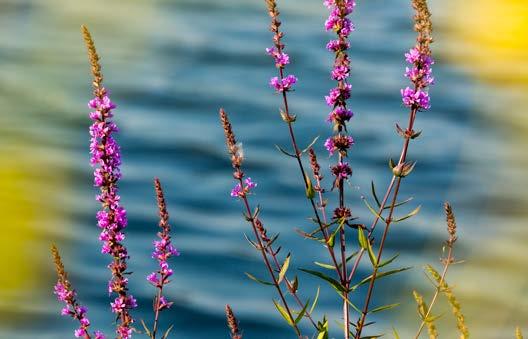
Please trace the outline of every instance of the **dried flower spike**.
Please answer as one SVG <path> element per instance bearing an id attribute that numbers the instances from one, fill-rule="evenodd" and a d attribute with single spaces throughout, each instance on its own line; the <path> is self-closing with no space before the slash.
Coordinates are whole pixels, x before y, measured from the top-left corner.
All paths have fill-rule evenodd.
<path id="1" fill-rule="evenodd" d="M 456 230 L 457 227 L 455 217 L 451 206 L 447 201 L 444 205 L 445 212 L 446 216 L 446 220 L 448 233 L 449 234 L 448 245 L 451 246 L 455 243 L 457 239 Z"/>
<path id="2" fill-rule="evenodd" d="M 231 305 L 226 305 L 225 309 L 227 322 L 228 326 L 230 330 L 230 334 L 232 339 L 242 339 L 242 335 L 238 326 L 238 321 L 235 316 L 230 306 Z"/>

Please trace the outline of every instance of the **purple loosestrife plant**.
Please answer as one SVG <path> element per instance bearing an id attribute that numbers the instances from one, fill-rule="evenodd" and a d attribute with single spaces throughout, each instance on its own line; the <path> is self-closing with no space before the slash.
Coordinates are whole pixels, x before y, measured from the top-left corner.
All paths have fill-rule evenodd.
<path id="1" fill-rule="evenodd" d="M 366 324 L 366 318 L 370 311 L 370 305 L 376 280 L 382 263 L 382 255 L 385 243 L 391 224 L 404 220 L 418 213 L 419 207 L 405 217 L 401 218 L 393 218 L 396 207 L 400 206 L 397 201 L 402 179 L 408 176 L 414 168 L 415 163 L 408 162 L 407 158 L 410 141 L 419 137 L 421 133 L 414 131 L 415 120 L 418 112 L 428 110 L 430 106 L 430 99 L 427 89 L 434 81 L 432 74 L 431 66 L 434 62 L 431 55 L 430 45 L 432 41 L 432 24 L 430 19 L 431 15 L 426 0 L 412 0 L 412 4 L 415 11 L 415 30 L 418 34 L 416 46 L 405 54 L 406 61 L 412 64 L 412 69 L 406 68 L 405 76 L 409 78 L 413 85 L 412 89 L 408 87 L 401 90 L 403 104 L 410 109 L 408 125 L 405 131 L 396 123 L 396 131 L 404 140 L 400 158 L 396 164 L 390 161 L 393 173 L 393 177 L 383 198 L 379 205 L 378 212 L 374 211 L 375 218 L 369 230 L 368 239 L 357 257 L 353 273 L 366 249 L 369 253 L 373 266 L 373 270 L 365 300 L 359 319 L 355 325 L 356 329 L 355 339 L 359 339 Z M 377 256 L 372 248 L 374 230 L 380 218 L 386 224 L 380 241 Z M 387 216 L 382 217 L 383 212 L 387 209 L 386 205 L 390 200 Z M 374 184 L 372 187 L 374 193 Z"/>
<path id="2" fill-rule="evenodd" d="M 147 276 L 147 281 L 157 288 L 157 294 L 153 302 L 154 323 L 151 331 L 144 326 L 147 333 L 151 339 L 155 339 L 157 332 L 160 312 L 171 307 L 173 303 L 166 300 L 163 294 L 164 287 L 170 282 L 169 278 L 173 275 L 173 271 L 169 266 L 168 259 L 174 256 L 179 256 L 180 254 L 177 249 L 173 246 L 170 233 L 171 229 L 169 222 L 169 215 L 167 208 L 163 190 L 159 179 L 155 178 L 154 183 L 160 219 L 159 226 L 162 230 L 157 233 L 159 240 L 154 241 L 154 249 L 152 256 L 159 263 L 159 269 Z M 165 333 L 164 338 L 167 337 L 171 327 Z"/>
<path id="3" fill-rule="evenodd" d="M 59 301 L 64 303 L 64 307 L 61 311 L 61 315 L 70 317 L 77 320 L 79 323 L 79 328 L 74 331 L 74 336 L 77 338 L 91 339 L 92 337 L 89 333 L 90 322 L 87 316 L 87 308 L 79 304 L 76 298 L 77 297 L 76 292 L 73 288 L 69 280 L 66 272 L 59 252 L 56 246 L 53 244 L 51 250 L 58 278 L 58 280 L 54 288 L 54 293 Z M 99 331 L 95 331 L 93 334 L 93 338 L 98 339 L 105 339 L 105 336 Z"/>
<path id="4" fill-rule="evenodd" d="M 350 282 L 347 276 L 346 226 L 349 225 L 348 219 L 351 215 L 350 209 L 345 206 L 344 182 L 352 175 L 352 169 L 344 159 L 347 157 L 349 148 L 355 144 L 353 138 L 347 134 L 347 123 L 353 115 L 352 111 L 347 107 L 347 101 L 351 95 L 351 86 L 348 82 L 351 61 L 348 55 L 350 44 L 348 40 L 349 35 L 354 31 L 354 26 L 349 17 L 356 5 L 355 0 L 325 0 L 324 5 L 330 10 L 330 14 L 325 23 L 325 30 L 335 32 L 338 38 L 327 43 L 327 49 L 334 54 L 334 65 L 330 77 L 337 82 L 337 86 L 331 89 L 325 99 L 331 110 L 326 120 L 333 124 L 335 134 L 326 140 L 325 145 L 331 157 L 337 150 L 338 154 L 337 163 L 331 167 L 331 172 L 335 177 L 332 189 L 337 188 L 339 196 L 339 205 L 334 211 L 334 219 L 338 223 L 341 263 L 341 278 L 343 304 L 344 337 L 348 339 L 350 335 L 349 302 L 348 298 Z"/>
<path id="5" fill-rule="evenodd" d="M 129 311 L 137 306 L 135 298 L 128 292 L 127 263 L 129 256 L 126 248 L 122 243 L 125 238 L 124 230 L 127 225 L 127 219 L 126 210 L 121 206 L 118 191 L 118 182 L 121 177 L 120 167 L 121 163 L 120 148 L 113 136 L 118 130 L 116 125 L 111 119 L 113 115 L 113 109 L 117 106 L 110 100 L 108 91 L 104 88 L 102 82 L 103 78 L 97 52 L 92 38 L 87 28 L 82 26 L 83 34 L 87 46 L 93 77 L 94 97 L 89 103 L 89 107 L 93 110 L 89 116 L 93 122 L 90 128 L 90 142 L 91 164 L 94 168 L 94 185 L 100 189 L 100 193 L 95 199 L 101 203 L 102 208 L 97 214 L 97 221 L 101 231 L 99 238 L 103 244 L 100 252 L 110 255 L 113 260 L 108 266 L 112 274 L 108 287 L 109 294 L 115 293 L 115 299 L 110 303 L 112 311 L 119 321 L 116 333 L 120 339 L 129 339 L 132 335 L 132 325 L 134 321 Z"/>
<path id="6" fill-rule="evenodd" d="M 309 320 L 316 329 L 317 325 L 310 315 L 311 311 L 307 310 L 309 302 L 302 302 L 297 293 L 299 285 L 297 278 L 292 279 L 288 279 L 287 272 L 290 261 L 289 253 L 281 264 L 277 256 L 281 248 L 274 250 L 273 245 L 279 235 L 270 238 L 259 216 L 260 208 L 252 211 L 248 197 L 252 190 L 257 184 L 252 181 L 249 177 L 246 178 L 242 169 L 242 165 L 244 158 L 241 146 L 236 140 L 231 124 L 225 111 L 221 108 L 220 113 L 220 120 L 225 134 L 228 151 L 231 157 L 231 163 L 234 170 L 233 175 L 236 182 L 235 186 L 231 192 L 231 196 L 242 201 L 244 207 L 246 220 L 251 224 L 255 238 L 255 241 L 248 239 L 251 245 L 261 253 L 265 265 L 272 281 L 268 282 L 255 278 L 252 274 L 246 273 L 249 278 L 261 284 L 274 286 L 279 296 L 280 301 L 274 301 L 275 306 L 281 315 L 294 330 L 298 338 L 302 337 L 298 323 L 305 317 Z M 294 311 L 292 307 L 288 302 L 286 293 L 281 285 L 285 285 L 286 289 L 291 295 L 300 308 L 300 311 Z"/>

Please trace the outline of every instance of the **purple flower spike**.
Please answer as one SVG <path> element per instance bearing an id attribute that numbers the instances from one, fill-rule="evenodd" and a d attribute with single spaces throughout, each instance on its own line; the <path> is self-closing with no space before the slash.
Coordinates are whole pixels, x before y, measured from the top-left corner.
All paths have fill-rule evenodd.
<path id="1" fill-rule="evenodd" d="M 155 182 L 155 187 L 158 205 L 160 219 L 159 226 L 162 230 L 157 233 L 159 240 L 154 241 L 154 250 L 152 253 L 152 257 L 158 262 L 159 268 L 157 271 L 153 272 L 147 276 L 147 280 L 158 289 L 158 293 L 154 301 L 154 311 L 156 312 L 155 323 L 153 331 L 154 334 L 157 327 L 158 312 L 169 307 L 173 303 L 168 302 L 162 294 L 164 286 L 170 282 L 169 278 L 173 275 L 173 271 L 169 266 L 168 261 L 171 257 L 180 255 L 177 249 L 173 246 L 170 233 L 171 229 L 169 222 L 169 216 L 163 191 L 160 181 L 156 177 Z"/>
<path id="2" fill-rule="evenodd" d="M 76 298 L 77 295 L 68 278 L 57 247 L 53 245 L 51 250 L 55 266 L 57 272 L 58 280 L 54 288 L 54 293 L 60 302 L 64 303 L 64 306 L 61 311 L 61 315 L 70 317 L 78 321 L 79 327 L 74 332 L 74 336 L 77 338 L 91 338 L 88 330 L 90 326 L 90 322 L 87 316 L 87 308 L 79 304 Z M 105 339 L 104 335 L 97 330 L 94 334 L 96 339 Z"/>
<path id="3" fill-rule="evenodd" d="M 112 110 L 117 107 L 110 99 L 106 90 L 102 88 L 96 97 L 89 102 L 89 107 L 96 110 L 89 115 L 93 122 L 90 128 L 90 143 L 91 163 L 94 168 L 94 185 L 100 188 L 101 193 L 96 198 L 102 205 L 102 209 L 96 214 L 98 226 L 102 229 L 99 238 L 102 244 L 101 252 L 112 256 L 114 260 L 109 266 L 112 272 L 112 277 L 109 283 L 111 291 L 119 295 L 111 305 L 112 311 L 127 319 L 123 328 L 117 330 L 123 333 L 132 321 L 128 311 L 135 307 L 135 299 L 126 293 L 127 289 L 128 279 L 124 277 L 127 267 L 128 252 L 125 246 L 121 243 L 125 237 L 123 231 L 127 225 L 126 211 L 120 204 L 120 198 L 117 185 L 118 181 L 121 177 L 120 167 L 121 163 L 121 155 L 119 146 L 114 138 L 114 134 L 118 132 L 116 124 L 109 119 L 114 116 Z"/>

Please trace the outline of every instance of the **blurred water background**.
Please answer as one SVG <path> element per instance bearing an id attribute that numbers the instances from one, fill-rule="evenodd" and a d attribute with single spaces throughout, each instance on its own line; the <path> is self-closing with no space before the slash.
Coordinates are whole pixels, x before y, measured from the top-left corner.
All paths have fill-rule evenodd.
<path id="1" fill-rule="evenodd" d="M 131 286 L 141 305 L 135 316 L 149 320 L 152 291 L 143 277 L 156 266 L 149 257 L 158 219 L 151 180 L 158 175 L 165 186 L 174 229 L 174 240 L 183 255 L 172 262 L 177 273 L 167 293 L 176 305 L 161 318 L 174 324 L 174 338 L 228 338 L 222 308 L 229 302 L 239 316 L 247 338 L 289 338 L 292 334 L 273 308 L 274 291 L 248 281 L 243 272 L 266 276 L 258 256 L 242 237 L 248 228 L 241 218 L 239 204 L 228 196 L 233 183 L 216 112 L 221 105 L 230 113 L 239 139 L 244 141 L 249 175 L 260 184 L 253 199 L 262 205 L 264 221 L 270 231 L 281 233 L 280 243 L 293 252 L 294 266 L 308 267 L 327 252 L 295 234 L 294 227 L 307 229 L 309 212 L 295 162 L 277 153 L 274 144 L 288 145 L 288 135 L 278 114 L 279 100 L 266 84 L 275 71 L 264 51 L 271 39 L 264 1 L 231 0 L 77 1 L 0 0 L 0 213 L 2 217 L 0 244 L 0 338 L 70 338 L 75 324 L 58 316 L 60 308 L 51 293 L 54 275 L 49 253 L 50 242 L 57 242 L 63 253 L 65 264 L 94 325 L 111 333 L 112 325 L 106 293 L 107 258 L 100 254 L 94 215 L 97 208 L 88 160 L 87 103 L 90 97 L 90 76 L 79 28 L 84 22 L 92 29 L 102 59 L 106 86 L 112 90 L 124 159 L 122 189 L 123 202 L 129 213 L 130 224 L 127 242 L 131 255 Z M 386 254 L 400 252 L 400 265 L 412 265 L 415 269 L 381 283 L 374 304 L 401 302 L 400 309 L 378 316 L 377 332 L 390 332 L 393 325 L 405 339 L 419 326 L 411 293 L 413 288 L 430 297 L 432 288 L 420 269 L 425 263 L 437 264 L 445 234 L 441 202 L 449 200 L 454 204 L 461 230 L 457 257 L 467 262 L 453 268 L 447 281 L 454 285 L 474 338 L 509 338 L 516 324 L 528 331 L 528 282 L 527 175 L 528 6 L 524 0 L 484 1 L 433 0 L 437 86 L 432 87 L 433 109 L 417 118 L 424 136 L 411 145 L 410 157 L 419 162 L 412 176 L 405 180 L 402 196 L 413 195 L 422 208 L 419 216 L 392 229 Z M 411 6 L 404 0 L 360 0 L 354 17 L 358 30 L 352 35 L 353 91 L 351 106 L 356 113 L 351 129 L 357 143 L 350 156 L 355 170 L 348 202 L 365 223 L 372 219 L 359 197 L 368 194 L 371 178 L 381 190 L 388 184 L 387 158 L 398 154 L 401 140 L 394 134 L 394 122 L 405 121 L 407 113 L 400 103 L 399 89 L 407 84 L 403 74 L 403 53 L 414 44 Z M 314 136 L 330 134 L 330 127 L 324 122 L 327 112 L 323 97 L 333 84 L 328 75 L 332 60 L 323 47 L 331 36 L 322 30 L 326 12 L 320 1 L 282 0 L 280 5 L 292 71 L 301 80 L 291 98 L 292 110 L 300 117 L 296 126 L 301 144 L 308 144 Z M 338 296 L 324 285 L 317 315 L 328 314 L 334 321 L 339 318 Z M 441 303 L 437 313 L 447 312 L 440 321 L 442 338 L 455 338 L 454 321 Z M 312 298 L 320 282 L 300 273 L 302 295 Z M 334 336 L 339 336 L 339 326 L 333 321 Z M 357 294 L 352 301 L 360 304 L 364 299 Z M 368 275 L 368 266 L 363 266 L 360 275 Z"/>

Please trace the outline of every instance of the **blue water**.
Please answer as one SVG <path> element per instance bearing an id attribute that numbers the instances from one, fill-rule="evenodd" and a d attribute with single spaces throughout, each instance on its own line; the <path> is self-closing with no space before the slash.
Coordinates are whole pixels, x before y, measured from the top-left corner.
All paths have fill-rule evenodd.
<path id="1" fill-rule="evenodd" d="M 154 291 L 143 278 L 156 267 L 150 253 L 156 230 L 157 214 L 152 179 L 157 175 L 164 185 L 174 232 L 174 241 L 183 255 L 172 262 L 176 273 L 166 295 L 176 304 L 161 317 L 165 323 L 174 323 L 173 338 L 228 338 L 222 307 L 231 303 L 248 338 L 289 338 L 293 333 L 276 313 L 271 300 L 276 293 L 245 278 L 244 271 L 264 278 L 266 273 L 257 253 L 245 242 L 243 234 L 251 231 L 241 217 L 241 204 L 228 196 L 233 183 L 217 113 L 223 106 L 230 114 L 238 139 L 244 143 L 246 173 L 259 183 L 251 202 L 262 205 L 262 219 L 270 232 L 279 232 L 284 251 L 293 251 L 293 266 L 314 268 L 313 261 L 325 258 L 325 250 L 298 236 L 293 228 L 308 229 L 310 212 L 295 162 L 276 151 L 274 144 L 289 146 L 287 130 L 278 113 L 281 99 L 266 86 L 275 69 L 263 50 L 271 44 L 264 1 L 212 0 L 85 2 L 2 0 L 0 6 L 0 100 L 4 109 L 0 119 L 1 147 L 35 160 L 34 175 L 40 186 L 36 205 L 55 214 L 35 224 L 39 237 L 27 249 L 38 286 L 30 290 L 4 291 L 0 311 L 0 337 L 5 338 L 70 338 L 75 323 L 58 315 L 60 307 L 50 293 L 54 277 L 47 250 L 50 241 L 60 244 L 68 271 L 82 303 L 87 304 L 93 327 L 113 333 L 106 292 L 108 258 L 100 254 L 94 215 L 97 209 L 88 161 L 88 121 L 86 103 L 90 98 L 90 75 L 78 26 L 84 23 L 91 28 L 101 56 L 106 84 L 118 106 L 115 119 L 121 129 L 119 139 L 123 152 L 122 201 L 129 213 L 128 244 L 132 274 L 130 286 L 140 305 L 134 316 L 151 321 L 150 306 Z M 442 201 L 451 199 L 466 227 L 461 232 L 460 256 L 477 256 L 479 243 L 495 237 L 493 227 L 482 225 L 481 208 L 491 198 L 485 180 L 497 170 L 488 155 L 501 149 L 501 137 L 492 124 L 480 118 L 473 97 L 476 86 L 460 68 L 444 59 L 444 16 L 439 16 L 439 36 L 435 45 L 437 85 L 431 90 L 434 108 L 418 117 L 418 128 L 425 132 L 411 147 L 410 157 L 419 162 L 412 176 L 404 182 L 401 197 L 414 196 L 416 200 L 402 214 L 421 204 L 421 215 L 392 229 L 386 253 L 402 252 L 400 264 L 415 265 L 414 271 L 382 282 L 375 304 L 402 302 L 401 310 L 376 317 L 384 321 L 376 330 L 389 332 L 392 324 L 407 336 L 417 326 L 410 290 L 417 287 L 430 291 L 419 267 L 428 262 L 436 263 L 444 237 Z M 400 103 L 399 89 L 407 85 L 403 73 L 403 53 L 414 43 L 410 10 L 406 1 L 361 1 L 354 16 L 358 31 L 351 36 L 353 66 L 351 107 L 356 114 L 350 128 L 357 143 L 349 157 L 355 171 L 346 201 L 366 224 L 372 218 L 359 197 L 369 194 L 371 179 L 383 191 L 391 177 L 386 161 L 400 153 L 401 141 L 394 132 L 394 123 L 406 121 L 406 111 Z M 323 46 L 331 36 L 322 30 L 326 12 L 320 1 L 284 0 L 281 4 L 287 47 L 293 62 L 287 71 L 299 76 L 299 83 L 289 101 L 299 118 L 295 126 L 301 146 L 318 136 L 325 138 L 332 131 L 324 121 L 328 112 L 323 97 L 333 85 L 328 74 L 333 59 Z M 334 336 L 339 336 L 337 295 L 324 284 L 316 316 L 330 315 Z M 320 282 L 300 272 L 302 296 L 312 299 Z M 462 286 L 467 302 L 478 306 L 481 295 Z M 491 214 L 498 218 L 509 213 L 498 202 Z M 317 145 L 324 169 L 329 165 L 320 141 Z M 491 267 L 468 267 L 487 276 Z M 464 284 L 463 268 L 457 268 L 458 286 Z M 367 265 L 360 267 L 360 276 L 369 275 Z M 47 180 L 42 171 L 54 173 L 55 180 Z M 364 297 L 355 294 L 352 301 L 360 305 Z M 436 0 L 434 8 L 442 9 L 442 2 Z M 520 314 L 528 314 L 523 302 Z"/>

